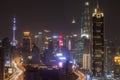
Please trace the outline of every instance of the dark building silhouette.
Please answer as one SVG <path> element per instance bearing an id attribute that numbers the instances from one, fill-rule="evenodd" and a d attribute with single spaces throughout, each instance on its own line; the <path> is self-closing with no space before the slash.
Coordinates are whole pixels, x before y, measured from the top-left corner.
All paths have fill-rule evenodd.
<path id="1" fill-rule="evenodd" d="M 5 80 L 3 79 L 8 78 L 9 75 L 8 70 L 11 66 L 11 48 L 10 41 L 8 37 L 3 38 L 5 39 L 0 40 L 0 80 Z"/>
<path id="2" fill-rule="evenodd" d="M 28 64 L 29 60 L 28 58 L 30 55 L 31 44 L 30 33 L 31 32 L 24 32 L 23 43 L 23 51 L 22 49 L 23 62 L 24 64 Z"/>
<path id="3" fill-rule="evenodd" d="M 98 4 L 96 9 L 95 7 L 95 9 L 92 15 L 93 23 L 93 52 L 92 56 L 93 54 L 92 59 L 92 66 L 93 76 L 98 77 L 103 77 L 104 75 L 104 14 L 100 11 L 99 6 Z"/>
<path id="4" fill-rule="evenodd" d="M 39 64 L 40 60 L 40 53 L 39 49 L 36 45 L 36 44 L 33 43 L 32 52 L 32 63 L 35 64 Z"/>
<path id="5" fill-rule="evenodd" d="M 4 56 L 2 46 L 2 41 L 0 39 L 0 80 L 3 80 L 4 76 Z"/>

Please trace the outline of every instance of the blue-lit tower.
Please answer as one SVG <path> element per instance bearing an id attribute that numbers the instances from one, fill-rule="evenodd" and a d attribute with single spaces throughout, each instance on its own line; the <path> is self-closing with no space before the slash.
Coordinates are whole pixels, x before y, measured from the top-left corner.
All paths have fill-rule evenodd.
<path id="1" fill-rule="evenodd" d="M 13 29 L 12 27 L 13 31 L 13 37 L 12 42 L 12 46 L 16 46 L 16 17 L 14 15 L 13 20 Z"/>

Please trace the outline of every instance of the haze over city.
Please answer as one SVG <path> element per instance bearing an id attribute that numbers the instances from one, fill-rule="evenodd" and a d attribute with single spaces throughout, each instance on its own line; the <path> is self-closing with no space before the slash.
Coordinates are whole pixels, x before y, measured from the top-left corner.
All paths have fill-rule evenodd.
<path id="1" fill-rule="evenodd" d="M 119 11 L 120 4 L 120 0 L 37 0 L 8 0 L 0 2 L 0 42 L 0 80 L 120 80 L 120 23 L 119 25 L 120 18 L 119 13 L 120 15 L 120 9 Z"/>
<path id="2" fill-rule="evenodd" d="M 0 27 L 1 25 L 0 34 L 0 38 L 3 38 L 4 36 L 8 37 L 12 37 L 12 19 L 14 15 L 16 15 L 17 25 L 17 32 L 16 34 L 18 38 L 21 38 L 23 34 L 22 32 L 25 31 L 30 31 L 34 33 L 39 31 L 40 30 L 44 29 L 48 29 L 52 31 L 54 33 L 64 33 L 75 32 L 75 31 L 79 32 L 81 27 L 80 24 L 81 20 L 82 8 L 82 0 L 41 0 L 37 1 L 31 0 L 16 0 L 8 0 L 6 1 L 1 1 L 0 4 Z M 119 22 L 120 20 L 120 15 L 119 17 L 120 11 L 119 9 L 120 5 L 119 6 L 120 1 L 118 0 L 114 0 L 116 1 L 110 0 L 98 0 L 99 2 L 100 8 L 104 11 L 105 17 L 105 34 L 107 38 L 112 39 L 119 38 L 120 30 L 119 32 L 120 26 Z M 91 2 L 92 7 L 95 7 L 97 0 L 90 0 Z M 76 21 L 76 25 L 74 27 L 71 23 L 73 18 L 74 17 Z"/>

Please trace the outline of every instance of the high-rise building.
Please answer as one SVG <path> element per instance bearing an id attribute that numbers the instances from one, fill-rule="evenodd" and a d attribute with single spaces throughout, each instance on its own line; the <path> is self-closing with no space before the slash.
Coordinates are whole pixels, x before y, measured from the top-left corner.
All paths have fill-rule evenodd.
<path id="1" fill-rule="evenodd" d="M 114 69 L 114 65 L 113 67 L 114 64 L 114 60 L 113 62 L 114 59 L 115 53 L 115 44 L 114 46 L 113 41 L 105 39 L 104 43 L 105 47 L 105 63 L 104 61 L 105 65 L 104 64 L 105 68 L 105 72 L 107 73 L 111 73 Z"/>
<path id="2" fill-rule="evenodd" d="M 83 54 L 83 69 L 88 70 L 90 69 L 90 64 L 92 63 L 89 62 L 90 58 L 90 54 Z"/>
<path id="3" fill-rule="evenodd" d="M 91 21 L 92 23 L 91 19 L 92 21 L 91 17 L 92 19 L 91 13 L 91 9 L 90 0 L 83 0 L 82 5 L 83 5 L 82 8 L 83 10 L 81 18 L 81 38 L 80 42 L 81 44 L 80 45 L 82 50 L 81 51 L 79 54 L 80 55 L 79 58 L 82 58 L 83 61 L 83 54 L 87 54 L 91 54 L 91 49 L 92 51 L 91 46 L 91 36 L 92 28 Z M 82 63 L 79 63 L 83 65 L 81 66 L 84 67 L 83 63 L 84 64 L 82 60 Z M 88 70 L 91 68 L 86 68 L 84 69 Z M 88 63 L 90 63 L 90 59 L 89 62 Z M 90 57 L 91 55 L 88 56 Z M 86 57 L 85 59 L 87 59 Z M 90 64 L 86 64 L 88 65 Z"/>
<path id="4" fill-rule="evenodd" d="M 44 46 L 43 42 L 44 44 L 44 39 L 43 32 L 41 31 L 39 32 L 37 32 L 39 33 L 32 38 L 33 41 L 39 49 L 41 54 L 43 51 L 43 44 Z"/>
<path id="5" fill-rule="evenodd" d="M 11 50 L 10 41 L 8 37 L 7 37 L 3 39 L 2 42 L 2 55 L 1 53 L 2 59 L 1 57 L 2 61 L 3 68 L 4 72 L 3 70 L 4 75 L 3 76 L 4 78 L 8 78 L 9 75 L 8 70 L 9 68 L 10 70 L 11 64 Z"/>
<path id="6" fill-rule="evenodd" d="M 91 24 L 91 15 L 90 8 L 90 4 L 89 0 L 87 0 L 82 4 L 84 4 L 83 7 L 84 10 L 83 11 L 81 19 L 81 38 L 85 37 L 85 38 L 89 39 L 91 35 L 91 27 L 92 29 Z"/>
<path id="7" fill-rule="evenodd" d="M 22 54 L 24 62 L 24 63 L 28 63 L 28 59 L 30 55 L 31 47 L 31 43 L 30 32 L 24 32 L 23 43 L 23 50 Z"/>
<path id="8" fill-rule="evenodd" d="M 96 9 L 95 7 L 93 14 L 92 12 L 93 26 L 93 39 L 92 37 L 93 42 L 93 46 L 92 59 L 92 68 L 93 76 L 98 77 L 103 77 L 104 75 L 104 14 L 100 9 L 98 3 Z"/>

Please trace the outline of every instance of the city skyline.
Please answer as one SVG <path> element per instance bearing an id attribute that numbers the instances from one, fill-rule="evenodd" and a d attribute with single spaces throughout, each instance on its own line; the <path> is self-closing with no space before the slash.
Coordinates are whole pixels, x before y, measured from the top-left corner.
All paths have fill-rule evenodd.
<path id="1" fill-rule="evenodd" d="M 82 10 L 83 10 L 81 6 L 82 4 L 82 0 L 75 0 L 77 1 L 71 0 L 56 0 L 48 1 L 50 0 L 32 1 L 34 0 L 18 1 L 13 0 L 9 1 L 2 1 L 0 4 L 0 12 L 1 10 L 0 17 L 0 27 L 1 25 L 0 34 L 0 38 L 7 37 L 12 37 L 12 19 L 15 14 L 17 23 L 16 21 L 17 28 L 16 32 L 17 38 L 22 36 L 24 34 L 21 32 L 26 31 L 37 32 L 43 29 L 48 29 L 52 31 L 54 33 L 66 33 L 71 32 L 80 31 L 80 26 Z M 119 17 L 120 12 L 118 8 L 119 8 L 120 5 L 119 4 L 120 1 L 106 0 L 98 0 L 100 7 L 100 8 L 105 14 L 105 36 L 109 39 L 115 38 L 119 38 L 119 33 L 120 35 L 119 28 L 120 30 L 119 25 L 120 15 Z M 95 7 L 97 0 L 91 0 L 93 8 L 94 7 Z M 73 18 L 74 17 L 76 21 L 76 24 L 74 25 L 71 23 Z"/>

